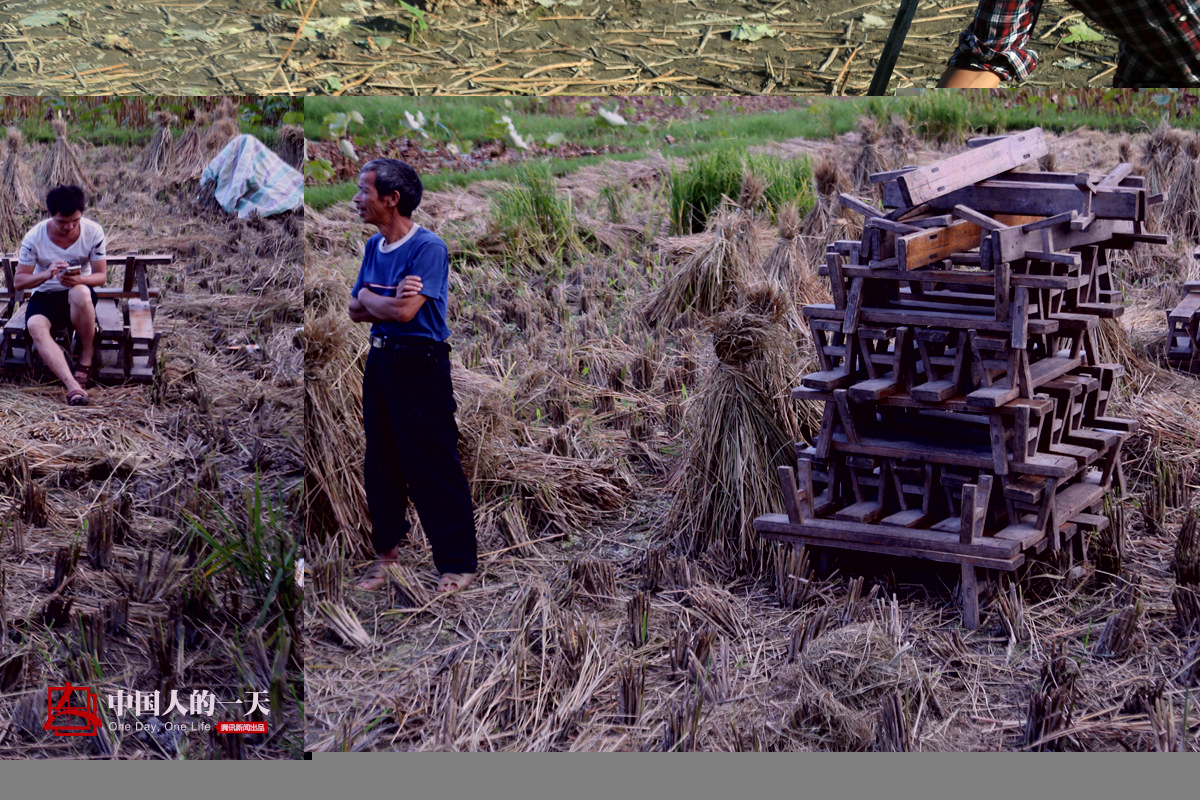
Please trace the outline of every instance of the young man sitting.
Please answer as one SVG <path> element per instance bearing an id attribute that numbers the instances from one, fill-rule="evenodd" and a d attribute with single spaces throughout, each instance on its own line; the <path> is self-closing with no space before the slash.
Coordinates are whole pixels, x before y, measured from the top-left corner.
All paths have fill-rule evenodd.
<path id="1" fill-rule="evenodd" d="M 1120 88 L 1156 88 L 1200 85 L 1200 8 L 1194 3 L 1178 3 L 1173 0 L 1068 0 L 1070 5 L 1119 39 L 1121 44 L 1113 85 Z M 1003 80 L 1024 80 L 1039 64 L 1039 55 L 1028 46 L 1044 0 L 981 0 L 972 23 L 961 34 L 958 47 L 938 84 L 939 88 L 994 88 Z"/>
<path id="2" fill-rule="evenodd" d="M 107 277 L 105 232 L 98 223 L 83 217 L 87 197 L 79 186 L 56 186 L 47 193 L 46 206 L 49 217 L 32 228 L 22 240 L 14 283 L 16 290 L 32 291 L 26 311 L 26 326 L 38 354 L 54 375 L 62 381 L 67 390 L 67 402 L 72 405 L 87 405 L 90 399 L 85 387 L 90 383 L 96 323 L 94 287 L 104 285 Z M 54 340 L 53 331 L 65 329 L 68 325 L 74 328 L 80 343 L 79 363 L 73 370 L 64 351 Z"/>

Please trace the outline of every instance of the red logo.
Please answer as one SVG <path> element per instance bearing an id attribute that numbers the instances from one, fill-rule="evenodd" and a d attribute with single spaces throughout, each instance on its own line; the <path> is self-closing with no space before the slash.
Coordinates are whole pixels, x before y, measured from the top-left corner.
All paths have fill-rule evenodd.
<path id="1" fill-rule="evenodd" d="M 218 722 L 217 729 L 219 733 L 234 733 L 247 734 L 254 733 L 267 734 L 267 721 L 248 721 L 246 722 Z"/>
<path id="2" fill-rule="evenodd" d="M 98 715 L 97 697 L 90 688 L 73 686 L 68 682 L 63 686 L 48 686 L 48 718 L 43 728 L 61 736 L 83 736 L 94 735 L 103 724 Z M 70 703 L 74 692 L 83 692 L 83 706 L 72 706 Z"/>

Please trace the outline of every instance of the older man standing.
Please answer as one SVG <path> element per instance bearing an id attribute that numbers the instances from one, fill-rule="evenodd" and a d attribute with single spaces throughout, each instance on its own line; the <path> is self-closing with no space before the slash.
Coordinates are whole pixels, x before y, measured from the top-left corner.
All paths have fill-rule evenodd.
<path id="1" fill-rule="evenodd" d="M 380 229 L 368 242 L 347 313 L 354 322 L 372 322 L 369 353 L 363 382 L 363 407 L 366 442 L 365 484 L 372 527 L 372 542 L 379 557 L 359 584 L 362 589 L 377 589 L 386 581 L 385 566 L 398 560 L 398 546 L 408 533 L 407 506 L 410 496 L 431 546 L 441 592 L 461 590 L 473 580 L 477 567 L 475 527 L 469 488 L 457 454 L 458 433 L 450 371 L 446 305 L 448 297 L 449 261 L 447 248 L 439 237 L 411 221 L 411 216 L 420 203 L 423 187 L 414 169 L 396 159 L 375 159 L 363 165 L 354 202 L 363 221 Z"/>
<path id="2" fill-rule="evenodd" d="M 20 248 L 13 286 L 20 291 L 33 290 L 26 311 L 26 327 L 42 360 L 66 387 L 68 404 L 87 405 L 90 399 L 85 387 L 90 381 L 96 324 L 94 287 L 104 285 L 107 277 L 106 240 L 103 228 L 95 221 L 82 217 L 87 202 L 84 191 L 79 186 L 67 185 L 53 188 L 46 195 L 46 205 L 49 218 L 39 223 L 26 234 Z M 67 355 L 54 340 L 52 331 L 63 329 L 71 325 L 79 336 L 80 348 L 79 362 L 72 371 Z"/>

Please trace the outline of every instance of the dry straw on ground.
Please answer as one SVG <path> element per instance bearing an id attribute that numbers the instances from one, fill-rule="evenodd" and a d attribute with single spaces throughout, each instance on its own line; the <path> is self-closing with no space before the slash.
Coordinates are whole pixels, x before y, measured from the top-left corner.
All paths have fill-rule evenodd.
<path id="1" fill-rule="evenodd" d="M 814 354 L 794 315 L 780 312 L 779 290 L 747 291 L 768 274 L 792 276 L 792 297 L 818 298 L 826 280 L 810 280 L 828 241 L 850 235 L 835 203 L 863 143 L 849 133 L 817 161 L 819 208 L 799 226 L 809 254 L 780 253 L 789 232 L 722 214 L 709 232 L 671 238 L 662 222 L 661 163 L 621 165 L 622 174 L 647 176 L 626 193 L 625 231 L 568 265 L 526 265 L 509 272 L 479 248 L 493 183 L 428 194 L 421 222 L 454 242 L 450 311 L 465 458 L 480 511 L 481 578 L 467 593 L 440 597 L 422 539 L 402 550 L 403 577 L 379 595 L 348 589 L 364 562 L 356 417 L 364 332 L 339 320 L 366 234 L 348 207 L 309 215 L 308 239 L 321 253 L 309 266 L 310 375 L 309 398 L 332 416 L 308 444 L 335 512 L 309 559 L 337 562 L 339 579 L 323 576 L 309 601 L 308 746 L 316 750 L 1160 750 L 1200 748 L 1195 696 L 1200 680 L 1200 632 L 1193 628 L 1194 585 L 1180 582 L 1171 566 L 1186 508 L 1197 503 L 1196 379 L 1164 370 L 1156 361 L 1168 293 L 1196 267 L 1164 248 L 1113 264 L 1129 305 L 1124 317 L 1103 327 L 1105 353 L 1128 368 L 1109 413 L 1142 420 L 1124 458 L 1132 500 L 1115 500 L 1113 530 L 1088 543 L 1094 560 L 1087 566 L 1049 559 L 983 594 L 983 627 L 962 630 L 953 589 L 958 574 L 927 562 L 879 561 L 756 545 L 740 524 L 761 505 L 780 510 L 769 462 L 805 431 L 807 409 L 791 407 L 786 394 Z M 1079 171 L 1114 166 L 1121 141 L 1081 130 L 1054 140 L 1058 170 Z M 567 178 L 581 225 L 613 225 L 595 174 Z M 878 145 L 893 164 L 918 163 L 939 157 L 896 119 Z M 357 643 L 317 616 L 316 602 L 340 603 L 372 638 Z M 789 152 L 811 153 L 812 143 L 799 142 Z M 1147 136 L 1126 144 L 1138 153 Z"/>
<path id="2" fill-rule="evenodd" d="M 302 648 L 299 590 L 286 544 L 294 529 L 301 471 L 301 352 L 295 339 L 300 317 L 300 219 L 241 220 L 198 210 L 189 197 L 195 185 L 176 186 L 138 169 L 139 148 L 106 145 L 81 152 L 78 165 L 101 189 L 85 213 L 105 226 L 111 253 L 166 252 L 176 256 L 170 267 L 151 268 L 149 283 L 162 292 L 156 303 L 155 329 L 162 332 L 157 379 L 151 384 L 92 388 L 92 406 L 66 411 L 61 384 L 8 374 L 0 385 L 0 564 L 5 586 L 1 614 L 10 635 L 0 638 L 0 758 L 117 756 L 122 758 L 299 757 Z M 104 737 L 55 737 L 45 730 L 45 686 L 65 679 L 103 694 L 146 691 L 209 689 L 222 701 L 250 701 L 249 690 L 265 692 L 271 736 L 246 736 L 234 750 L 202 733 L 109 732 Z M 62 137 L 54 146 L 26 145 L 20 158 L 31 160 L 67 143 Z M 120 268 L 111 266 L 110 285 L 121 281 Z"/>

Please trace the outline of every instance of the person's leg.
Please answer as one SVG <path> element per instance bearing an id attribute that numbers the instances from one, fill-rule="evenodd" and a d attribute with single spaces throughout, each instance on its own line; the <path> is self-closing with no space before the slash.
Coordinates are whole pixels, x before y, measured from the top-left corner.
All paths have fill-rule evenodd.
<path id="1" fill-rule="evenodd" d="M 67 292 L 70 310 L 70 320 L 80 340 L 80 352 L 78 366 L 75 377 L 78 381 L 80 372 L 85 373 L 82 382 L 87 380 L 86 374 L 92 366 L 96 321 L 93 290 L 89 286 L 75 285 Z"/>
<path id="2" fill-rule="evenodd" d="M 419 380 L 412 381 L 410 420 L 411 438 L 404 443 L 403 456 L 410 478 L 410 490 L 418 515 L 431 545 L 436 569 L 443 574 L 473 574 L 477 568 L 477 544 L 470 489 L 458 456 L 458 430 L 454 417 L 455 407 L 448 357 L 440 354 L 436 359 L 422 362 Z"/>
<path id="3" fill-rule="evenodd" d="M 27 320 L 26 328 L 40 357 L 53 374 L 65 385 L 69 395 L 77 391 L 82 391 L 82 387 L 72 374 L 67 358 L 59 345 L 54 341 L 51 331 L 51 320 L 42 314 L 35 314 Z"/>
<path id="4" fill-rule="evenodd" d="M 371 540 L 379 559 L 359 584 L 360 588 L 376 589 L 386 580 L 381 567 L 398 559 L 398 545 L 406 537 L 411 526 L 407 519 L 408 483 L 397 453 L 399 446 L 397 436 L 399 429 L 395 423 L 394 360 L 383 351 L 373 350 L 369 355 L 363 383 L 363 412 L 366 447 L 364 463 L 364 481 L 371 524 Z"/>

